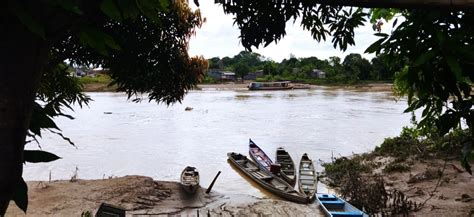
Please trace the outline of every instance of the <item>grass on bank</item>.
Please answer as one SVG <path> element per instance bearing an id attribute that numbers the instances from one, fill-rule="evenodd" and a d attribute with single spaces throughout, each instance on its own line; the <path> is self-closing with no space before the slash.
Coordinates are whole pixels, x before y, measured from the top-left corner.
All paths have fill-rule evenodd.
<path id="1" fill-rule="evenodd" d="M 472 143 L 472 138 L 469 131 L 458 130 L 454 131 L 443 137 L 433 136 L 422 136 L 417 130 L 410 128 L 404 128 L 400 136 L 385 139 L 381 145 L 376 147 L 374 151 L 349 157 L 334 158 L 331 162 L 323 164 L 327 176 L 322 180 L 330 186 L 334 187 L 345 198 L 352 204 L 361 209 L 363 209 L 370 214 L 393 215 L 407 215 L 410 211 L 419 209 L 423 204 L 413 202 L 401 191 L 395 188 L 386 188 L 387 184 L 382 177 L 392 173 L 402 173 L 410 171 L 412 166 L 418 162 L 423 161 L 427 162 L 446 159 L 459 159 L 464 146 L 466 144 Z M 413 183 L 425 180 L 429 180 L 441 178 L 444 171 L 440 168 L 427 168 L 419 177 L 415 176 L 407 182 L 414 182 Z M 473 159 L 468 159 L 472 165 Z"/>
<path id="2" fill-rule="evenodd" d="M 112 92 L 117 90 L 117 85 L 111 85 L 112 81 L 111 77 L 109 75 L 103 74 L 97 74 L 96 76 L 92 77 L 88 76 L 80 77 L 79 80 L 82 85 L 83 85 L 85 93 L 86 92 L 107 92 L 112 91 Z"/>
<path id="3" fill-rule="evenodd" d="M 79 80 L 81 83 L 85 85 L 90 84 L 103 84 L 107 85 L 111 83 L 112 81 L 111 77 L 109 75 L 101 74 L 96 74 L 98 75 L 91 77 L 93 76 L 88 76 L 80 77 Z"/>

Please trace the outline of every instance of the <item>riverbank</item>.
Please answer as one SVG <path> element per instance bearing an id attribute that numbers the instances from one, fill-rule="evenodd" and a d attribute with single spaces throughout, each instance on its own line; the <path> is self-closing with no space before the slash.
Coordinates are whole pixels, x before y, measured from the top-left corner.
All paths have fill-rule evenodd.
<path id="1" fill-rule="evenodd" d="M 368 84 L 363 84 L 347 85 L 343 84 L 321 85 L 308 85 L 312 89 L 324 88 L 333 89 L 343 89 L 356 91 L 367 92 L 392 92 L 392 83 L 370 83 Z M 248 90 L 247 86 L 251 81 L 246 82 L 242 83 L 238 82 L 238 83 L 233 82 L 214 84 L 198 84 L 196 90 L 237 90 L 235 91 L 244 90 Z M 109 86 L 107 82 L 100 82 L 91 82 L 83 83 L 85 92 L 112 92 L 116 91 L 117 87 L 115 86 Z"/>
<path id="2" fill-rule="evenodd" d="M 17 208 L 15 204 L 11 203 L 6 216 L 79 216 L 84 212 L 90 211 L 94 215 L 102 202 L 127 209 L 127 215 L 141 216 L 150 215 L 167 215 L 198 216 L 205 216 L 209 215 L 215 216 L 323 216 L 316 204 L 303 205 L 276 199 L 263 199 L 241 194 L 224 195 L 217 192 L 205 193 L 205 188 L 198 189 L 197 193 L 191 196 L 185 193 L 177 182 L 157 181 L 149 177 L 139 176 L 125 176 L 125 177 L 97 180 L 67 180 L 47 182 L 33 181 L 27 182 L 28 186 L 29 202 L 27 215 Z"/>
<path id="3" fill-rule="evenodd" d="M 357 207 L 366 209 L 370 213 L 389 215 L 444 216 L 474 216 L 474 176 L 470 174 L 463 168 L 459 159 L 461 149 L 465 143 L 469 142 L 469 135 L 459 132 L 437 139 L 420 139 L 412 136 L 405 129 L 403 134 L 397 137 L 387 139 L 373 151 L 368 153 L 346 157 L 334 158 L 332 162 L 322 165 L 325 167 L 327 176 L 324 180 L 326 184 L 335 188 L 340 194 L 344 195 Z"/>

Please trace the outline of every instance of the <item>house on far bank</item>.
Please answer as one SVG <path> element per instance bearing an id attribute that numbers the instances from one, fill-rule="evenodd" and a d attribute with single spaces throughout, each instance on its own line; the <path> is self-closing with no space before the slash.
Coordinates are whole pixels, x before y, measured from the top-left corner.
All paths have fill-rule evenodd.
<path id="1" fill-rule="evenodd" d="M 244 76 L 244 80 L 256 80 L 257 77 L 263 77 L 263 70 L 256 70 L 258 71 L 248 73 L 248 74 Z"/>
<path id="2" fill-rule="evenodd" d="M 86 75 L 86 72 L 83 70 L 79 68 L 75 68 L 73 74 L 74 77 L 82 77 Z"/>
<path id="3" fill-rule="evenodd" d="M 95 77 L 96 75 L 101 74 L 108 74 L 109 69 L 103 68 L 96 68 L 92 69 L 87 72 L 87 76 Z"/>
<path id="4" fill-rule="evenodd" d="M 320 79 L 326 78 L 326 72 L 323 71 L 318 69 L 313 69 L 310 75 L 312 79 L 313 78 L 322 78 Z"/>
<path id="5" fill-rule="evenodd" d="M 208 71 L 208 75 L 214 79 L 218 81 L 235 81 L 236 77 L 234 72 L 219 70 L 221 69 L 209 69 Z"/>

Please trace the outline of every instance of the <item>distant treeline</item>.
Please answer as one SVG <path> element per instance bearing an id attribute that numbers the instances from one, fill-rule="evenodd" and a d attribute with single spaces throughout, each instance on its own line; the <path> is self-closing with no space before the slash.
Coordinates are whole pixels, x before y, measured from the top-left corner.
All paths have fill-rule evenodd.
<path id="1" fill-rule="evenodd" d="M 221 59 L 218 57 L 208 59 L 210 69 L 220 69 L 235 72 L 237 77 L 242 77 L 251 72 L 262 70 L 264 75 L 257 80 L 287 80 L 298 81 L 317 82 L 317 81 L 329 83 L 357 83 L 361 81 L 392 81 L 394 76 L 394 72 L 399 70 L 394 69 L 390 69 L 389 65 L 384 61 L 384 57 L 380 55 L 374 58 L 370 61 L 362 57 L 360 54 L 352 53 L 346 56 L 341 63 L 341 58 L 334 56 L 322 61 L 316 57 L 296 58 L 293 54 L 287 59 L 285 59 L 278 63 L 259 54 L 252 52 L 242 51 L 233 57 L 225 57 Z M 325 72 L 325 79 L 315 78 L 312 73 L 315 68 Z"/>

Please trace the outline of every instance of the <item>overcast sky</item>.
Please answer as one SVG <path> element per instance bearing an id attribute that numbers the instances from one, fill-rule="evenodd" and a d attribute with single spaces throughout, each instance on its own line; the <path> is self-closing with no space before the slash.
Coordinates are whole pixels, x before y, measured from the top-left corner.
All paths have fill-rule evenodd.
<path id="1" fill-rule="evenodd" d="M 360 53 L 366 58 L 370 60 L 374 55 L 363 54 L 364 50 L 372 43 L 376 41 L 377 37 L 372 35 L 375 33 L 369 23 L 363 27 L 357 29 L 355 39 L 356 45 L 349 47 L 345 53 L 334 48 L 331 42 L 331 38 L 325 42 L 319 43 L 311 37 L 310 31 L 304 31 L 297 21 L 294 26 L 292 21 L 288 23 L 286 28 L 287 34 L 278 44 L 272 43 L 267 48 L 253 49 L 253 51 L 279 62 L 285 58 L 289 58 L 290 54 L 294 54 L 297 57 L 304 57 L 315 56 L 321 59 L 327 59 L 331 56 L 338 56 L 343 59 L 348 53 Z M 207 20 L 200 29 L 198 29 L 196 35 L 191 38 L 189 50 L 190 55 L 202 55 L 206 58 L 218 57 L 222 58 L 226 56 L 232 57 L 244 49 L 239 40 L 239 30 L 237 26 L 233 26 L 233 20 L 232 15 L 225 15 L 221 6 L 213 3 L 215 1 L 199 1 L 202 16 Z M 385 24 L 382 32 L 389 32 L 391 25 Z M 191 7 L 196 8 L 194 4 L 190 1 Z"/>

